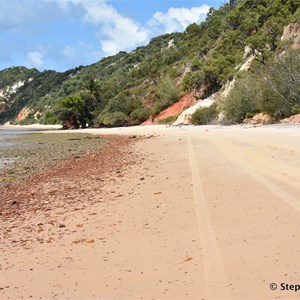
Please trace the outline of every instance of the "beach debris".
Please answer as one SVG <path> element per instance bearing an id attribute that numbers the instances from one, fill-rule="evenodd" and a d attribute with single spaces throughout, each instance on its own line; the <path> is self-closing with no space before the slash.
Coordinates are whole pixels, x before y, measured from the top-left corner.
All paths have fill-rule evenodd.
<path id="1" fill-rule="evenodd" d="M 83 227 L 84 224 L 76 224 L 76 227 Z"/>
<path id="2" fill-rule="evenodd" d="M 79 239 L 75 239 L 77 240 L 73 240 L 72 243 L 77 244 L 81 242 L 81 240 Z"/>
<path id="3" fill-rule="evenodd" d="M 141 181 L 145 180 L 145 177 L 141 177 L 140 179 Z"/>
<path id="4" fill-rule="evenodd" d="M 94 239 L 86 239 L 85 242 L 88 243 L 94 243 L 95 242 Z"/>
<path id="5" fill-rule="evenodd" d="M 158 195 L 162 194 L 162 192 L 155 192 L 154 195 Z"/>
<path id="6" fill-rule="evenodd" d="M 148 139 L 155 138 L 155 136 L 153 135 L 149 135 L 145 137 Z"/>
<path id="7" fill-rule="evenodd" d="M 84 243 L 83 242 L 90 244 L 95 242 L 95 240 L 93 239 L 75 239 L 77 240 L 73 240 L 72 243 L 77 244 L 82 243 L 80 242 Z"/>
<path id="8" fill-rule="evenodd" d="M 59 224 L 59 228 L 63 228 L 67 226 L 63 224 Z"/>
<path id="9" fill-rule="evenodd" d="M 188 262 L 194 259 L 191 257 L 189 257 L 185 259 L 184 260 L 177 263 L 178 264 L 180 264 Z"/>

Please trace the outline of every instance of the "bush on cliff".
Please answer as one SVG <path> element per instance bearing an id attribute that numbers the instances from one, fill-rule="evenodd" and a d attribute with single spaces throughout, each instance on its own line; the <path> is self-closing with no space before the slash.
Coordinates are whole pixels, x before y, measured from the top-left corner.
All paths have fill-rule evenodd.
<path id="1" fill-rule="evenodd" d="M 266 113 L 276 119 L 286 118 L 298 112 L 298 108 L 300 104 L 300 49 L 295 50 L 290 50 L 282 55 L 273 62 L 262 67 L 254 73 L 246 74 L 236 81 L 234 87 L 229 93 L 227 97 L 222 102 L 221 108 L 227 120 L 239 123 L 245 119 L 251 117 L 256 113 L 261 112 Z"/>
<path id="2" fill-rule="evenodd" d="M 195 125 L 203 125 L 208 124 L 215 120 L 217 117 L 218 116 L 216 104 L 214 104 L 209 107 L 205 107 L 198 109 L 192 114 L 191 119 L 191 123 Z"/>
<path id="3" fill-rule="evenodd" d="M 261 99 L 261 93 L 258 82 L 250 75 L 248 75 L 238 80 L 237 80 L 233 88 L 229 93 L 227 97 L 221 103 L 221 110 L 225 116 L 226 120 L 231 121 L 235 123 L 240 123 L 246 118 L 252 117 L 255 113 L 259 112 L 259 103 Z"/>

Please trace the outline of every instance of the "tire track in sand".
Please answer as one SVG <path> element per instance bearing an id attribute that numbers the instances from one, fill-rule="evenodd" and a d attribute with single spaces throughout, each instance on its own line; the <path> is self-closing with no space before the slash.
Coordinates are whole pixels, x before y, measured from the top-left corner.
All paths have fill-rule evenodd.
<path id="1" fill-rule="evenodd" d="M 295 209 L 300 212 L 300 198 L 296 198 L 290 194 L 268 179 L 264 175 L 262 171 L 250 158 L 248 159 L 236 151 L 232 145 L 233 144 L 226 144 L 221 144 L 223 145 L 217 144 L 216 145 L 223 153 L 226 157 L 235 163 L 248 172 L 251 176 L 257 180 L 267 188 L 271 192 L 276 195 L 288 204 Z M 289 184 L 289 178 L 281 178 L 281 181 Z M 270 171 L 269 176 L 272 177 L 272 171 Z"/>
<path id="2" fill-rule="evenodd" d="M 188 144 L 189 158 L 192 176 L 194 200 L 200 239 L 203 253 L 203 258 L 204 272 L 206 280 L 206 291 L 208 299 L 231 299 L 228 287 L 227 280 L 223 265 L 222 260 L 211 219 L 210 214 L 205 199 L 201 179 L 198 168 L 192 141 L 190 137 L 187 138 Z"/>

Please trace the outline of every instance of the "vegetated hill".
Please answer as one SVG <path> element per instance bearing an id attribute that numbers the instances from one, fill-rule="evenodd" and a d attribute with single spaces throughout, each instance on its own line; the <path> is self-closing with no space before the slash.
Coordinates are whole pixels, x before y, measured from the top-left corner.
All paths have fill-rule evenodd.
<path id="1" fill-rule="evenodd" d="M 58 91 L 59 91 L 63 82 L 64 82 L 74 74 L 80 70 L 80 67 L 63 73 L 49 70 L 41 72 L 35 69 L 28 69 L 24 67 L 13 67 L 0 71 L 0 123 L 2 123 L 15 120 L 19 113 L 24 107 L 28 107 L 28 111 L 30 114 L 26 116 L 34 120 L 33 115 L 37 116 L 39 112 L 43 112 L 52 107 L 53 103 L 52 99 L 52 95 L 58 95 Z"/>
<path id="2" fill-rule="evenodd" d="M 153 39 L 147 46 L 140 47 L 129 53 L 121 52 L 114 56 L 108 57 L 92 65 L 78 68 L 62 73 L 51 71 L 40 72 L 23 68 L 10 68 L 0 72 L 0 89 L 8 91 L 15 85 L 14 92 L 1 93 L 0 123 L 15 120 L 19 112 L 26 106 L 28 114 L 23 123 L 38 122 L 46 123 L 55 122 L 55 118 L 69 122 L 72 126 L 85 125 L 85 123 L 97 123 L 107 126 L 132 125 L 141 123 L 148 118 L 157 116 L 161 111 L 178 101 L 184 94 L 194 91 L 198 99 L 207 97 L 218 91 L 237 74 L 238 67 L 243 61 L 244 50 L 247 46 L 254 58 L 251 69 L 251 73 L 260 72 L 261 67 L 272 62 L 278 49 L 282 50 L 287 45 L 280 40 L 285 25 L 300 21 L 300 0 L 231 0 L 218 9 L 210 9 L 205 22 L 188 26 L 183 33 L 166 34 Z M 22 81 L 23 85 L 16 88 L 17 83 Z"/>

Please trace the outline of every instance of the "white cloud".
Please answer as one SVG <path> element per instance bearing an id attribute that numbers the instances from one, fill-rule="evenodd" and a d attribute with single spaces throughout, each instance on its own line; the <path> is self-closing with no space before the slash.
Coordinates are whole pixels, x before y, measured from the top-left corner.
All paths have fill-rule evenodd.
<path id="1" fill-rule="evenodd" d="M 36 51 L 30 51 L 32 52 L 28 52 L 27 56 L 26 54 L 26 60 L 25 58 L 24 65 L 27 67 L 32 68 L 36 68 L 38 69 L 42 67 L 44 63 L 42 54 L 40 52 Z"/>
<path id="2" fill-rule="evenodd" d="M 96 35 L 99 38 L 102 51 L 103 51 L 104 55 L 112 55 L 122 50 L 130 50 L 140 44 L 149 41 L 149 32 L 138 23 L 133 20 L 122 15 L 112 6 L 108 4 L 105 0 L 65 0 L 61 4 L 65 7 L 67 3 L 71 3 L 74 5 L 81 6 L 85 12 L 81 21 L 99 26 Z"/>
<path id="3" fill-rule="evenodd" d="M 104 39 L 102 39 L 100 43 L 102 49 L 104 53 L 108 55 L 112 55 L 122 50 L 126 50 L 131 49 L 135 47 L 140 44 L 147 42 L 149 40 L 149 36 L 147 30 L 141 27 L 133 22 L 129 19 L 124 18 L 120 18 L 115 20 L 115 22 L 108 24 L 100 29 L 99 35 L 103 35 Z"/>
<path id="4" fill-rule="evenodd" d="M 159 12 L 155 13 L 148 23 L 148 25 L 152 27 L 157 28 L 158 31 L 163 32 L 172 33 L 170 32 L 182 31 L 189 25 L 193 23 L 199 23 L 205 19 L 210 7 L 207 5 L 203 5 L 199 7 L 194 7 L 189 9 L 187 8 L 171 8 L 165 13 Z"/>

